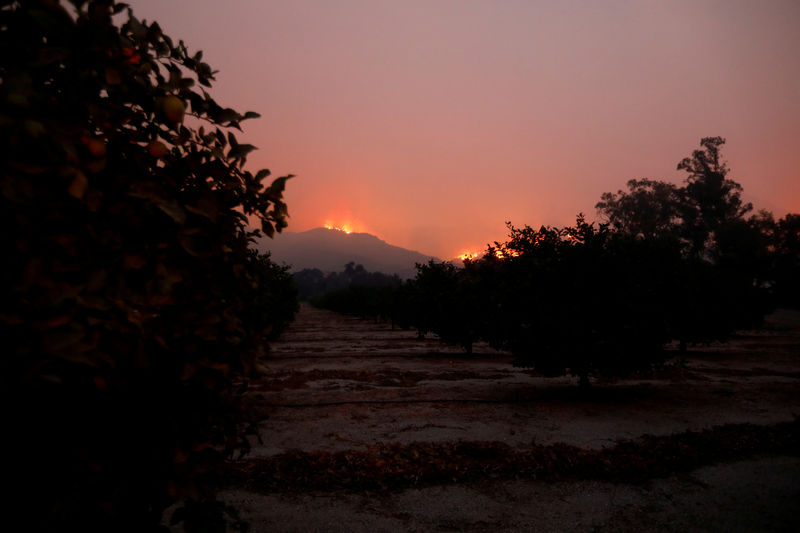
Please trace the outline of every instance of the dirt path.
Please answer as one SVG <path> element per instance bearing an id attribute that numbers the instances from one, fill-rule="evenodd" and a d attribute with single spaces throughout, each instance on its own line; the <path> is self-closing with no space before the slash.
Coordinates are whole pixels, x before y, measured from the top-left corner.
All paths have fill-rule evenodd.
<path id="1" fill-rule="evenodd" d="M 365 453 L 392 442 L 400 446 L 416 443 L 491 442 L 512 454 L 560 442 L 589 451 L 607 449 L 622 439 L 635 439 L 644 435 L 664 436 L 732 424 L 771 426 L 800 417 L 800 313 L 783 311 L 773 315 L 764 330 L 743 333 L 729 343 L 692 350 L 685 365 L 670 365 L 655 373 L 626 380 L 595 382 L 590 395 L 581 394 L 572 378 L 546 379 L 510 365 L 508 356 L 479 345 L 470 357 L 435 340 L 417 340 L 415 333 L 303 307 L 296 322 L 265 360 L 266 374 L 252 386 L 253 407 L 265 417 L 259 428 L 263 443 L 255 445 L 250 461 L 269 461 L 287 451 L 302 455 L 340 452 Z M 787 531 L 800 529 L 795 506 L 800 499 L 800 458 L 793 456 L 755 456 L 725 464 L 708 464 L 694 470 L 637 484 L 613 483 L 600 479 L 542 480 L 505 478 L 369 491 L 338 489 L 312 492 L 231 490 L 226 498 L 242 507 L 254 531 Z"/>

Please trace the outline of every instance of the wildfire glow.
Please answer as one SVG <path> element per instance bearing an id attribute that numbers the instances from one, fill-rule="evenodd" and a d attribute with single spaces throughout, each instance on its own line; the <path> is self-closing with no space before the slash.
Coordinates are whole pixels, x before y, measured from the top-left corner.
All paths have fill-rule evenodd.
<path id="1" fill-rule="evenodd" d="M 519 252 L 512 250 L 504 250 L 499 248 L 495 248 L 493 253 L 496 258 L 501 259 L 505 259 L 511 257 L 519 257 Z M 483 254 L 469 251 L 465 251 L 457 256 L 461 261 L 468 260 L 475 260 L 483 256 Z"/>
<path id="2" fill-rule="evenodd" d="M 504 251 L 498 248 L 494 250 L 494 254 L 497 258 L 501 259 L 505 259 L 509 257 L 519 257 L 519 252 L 512 250 L 508 250 Z"/>
<path id="3" fill-rule="evenodd" d="M 349 234 L 353 232 L 352 226 L 347 223 L 339 225 L 335 225 L 327 221 L 324 225 L 325 229 L 340 231 Z"/>

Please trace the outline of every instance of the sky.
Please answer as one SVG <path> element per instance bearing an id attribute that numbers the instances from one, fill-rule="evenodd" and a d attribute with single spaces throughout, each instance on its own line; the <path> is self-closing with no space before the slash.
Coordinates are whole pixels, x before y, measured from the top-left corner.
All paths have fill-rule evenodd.
<path id="1" fill-rule="evenodd" d="M 303 231 L 326 224 L 372 233 L 390 243 L 447 259 L 507 238 L 506 221 L 518 226 L 571 225 L 579 212 L 596 221 L 595 205 L 603 192 L 623 189 L 630 178 L 649 178 L 681 183 L 686 175 L 675 170 L 678 162 L 698 147 L 701 137 L 725 136 L 724 155 L 747 200 L 779 217 L 800 211 L 800 2 L 793 0 L 628 0 L 482 0 L 129 0 L 136 17 L 157 22 L 172 39 L 183 39 L 192 53 L 199 49 L 217 74 L 211 94 L 222 106 L 260 113 L 262 118 L 245 122 L 239 139 L 260 148 L 248 157 L 249 170 L 270 169 L 274 177 L 295 173 L 285 192 L 290 214 L 288 231 Z"/>

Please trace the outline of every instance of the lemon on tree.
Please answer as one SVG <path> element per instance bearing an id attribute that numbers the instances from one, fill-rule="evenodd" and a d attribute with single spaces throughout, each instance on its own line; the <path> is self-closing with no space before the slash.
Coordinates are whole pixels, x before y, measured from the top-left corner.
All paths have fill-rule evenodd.
<path id="1" fill-rule="evenodd" d="M 173 95 L 171 95 L 164 98 L 162 102 L 162 112 L 167 120 L 174 123 L 182 122 L 185 114 L 185 104 L 181 99 Z"/>
<path id="2" fill-rule="evenodd" d="M 169 150 L 165 144 L 159 141 L 151 141 L 148 145 L 148 153 L 152 156 L 156 158 L 161 158 L 166 156 L 169 152 Z"/>

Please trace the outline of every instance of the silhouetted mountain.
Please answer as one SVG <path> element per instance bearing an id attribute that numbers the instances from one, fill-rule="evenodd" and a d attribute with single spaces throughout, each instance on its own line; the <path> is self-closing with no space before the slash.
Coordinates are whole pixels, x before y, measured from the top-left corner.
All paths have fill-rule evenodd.
<path id="1" fill-rule="evenodd" d="M 262 252 L 270 251 L 274 261 L 291 265 L 293 271 L 316 268 L 326 272 L 341 272 L 348 262 L 363 265 L 367 271 L 396 274 L 402 278 L 415 277 L 415 263 L 426 263 L 435 257 L 389 244 L 373 235 L 365 233 L 346 233 L 342 231 L 323 228 L 316 228 L 304 232 L 294 233 L 288 232 L 276 235 L 274 239 L 263 238 L 257 245 L 258 250 Z"/>

